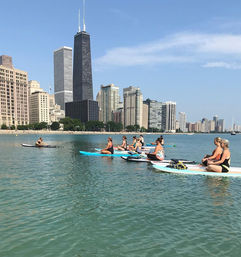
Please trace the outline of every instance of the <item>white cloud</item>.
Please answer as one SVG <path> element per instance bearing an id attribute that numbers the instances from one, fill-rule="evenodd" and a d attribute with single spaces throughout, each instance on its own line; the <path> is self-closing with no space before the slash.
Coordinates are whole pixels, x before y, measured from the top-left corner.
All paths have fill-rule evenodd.
<path id="1" fill-rule="evenodd" d="M 130 47 L 119 47 L 108 50 L 104 56 L 97 58 L 94 62 L 97 68 L 120 66 L 154 65 L 161 63 L 186 63 L 186 62 L 207 63 L 202 67 L 221 67 L 230 69 L 237 66 L 239 70 L 239 65 L 229 64 L 237 61 L 241 61 L 241 35 L 223 34 L 213 34 L 191 33 L 180 33 L 178 34 L 171 35 L 161 40 Z M 223 62 L 219 62 L 220 59 L 224 60 Z M 213 62 L 213 66 L 209 65 Z M 212 62 L 209 62 L 211 58 Z"/>
<path id="2" fill-rule="evenodd" d="M 205 64 L 201 67 L 208 68 L 219 68 L 234 69 L 241 69 L 241 64 L 232 63 L 220 62 L 210 62 Z"/>

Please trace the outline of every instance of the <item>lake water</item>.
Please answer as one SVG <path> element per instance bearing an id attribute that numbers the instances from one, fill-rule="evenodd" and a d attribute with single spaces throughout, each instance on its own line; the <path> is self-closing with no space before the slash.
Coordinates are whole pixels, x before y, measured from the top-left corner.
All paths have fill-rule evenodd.
<path id="1" fill-rule="evenodd" d="M 188 176 L 159 173 L 146 163 L 132 163 L 126 162 L 120 158 L 79 156 L 78 150 L 94 151 L 94 147 L 105 147 L 107 135 L 45 135 L 44 138 L 47 143 L 60 145 L 59 149 L 49 149 L 23 148 L 20 143 L 34 143 L 39 135 L 0 135 L 0 257 L 11 257 L 57 257 L 89 257 L 96 256 L 105 257 L 126 256 L 130 257 L 159 256 L 193 256 L 240 256 L 241 244 L 241 178 L 219 178 L 203 176 Z M 164 135 L 165 144 L 176 144 L 176 148 L 166 148 L 166 158 L 182 158 L 199 161 L 204 154 L 211 153 L 214 148 L 213 140 L 216 135 Z M 232 166 L 241 166 L 241 135 L 232 136 L 228 135 L 222 135 L 231 141 Z M 145 135 L 145 142 L 152 142 L 157 137 L 152 135 Z M 120 143 L 122 135 L 117 135 L 112 137 L 115 144 Z M 128 136 L 130 142 L 132 136 Z"/>

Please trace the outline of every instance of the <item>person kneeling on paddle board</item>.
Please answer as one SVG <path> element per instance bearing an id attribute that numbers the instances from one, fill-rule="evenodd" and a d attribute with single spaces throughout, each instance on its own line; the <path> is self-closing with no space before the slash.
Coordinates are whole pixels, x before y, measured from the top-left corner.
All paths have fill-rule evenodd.
<path id="1" fill-rule="evenodd" d="M 214 144 L 216 145 L 216 149 L 213 151 L 212 155 L 205 155 L 203 159 L 202 158 L 202 163 L 205 167 L 206 166 L 208 165 L 208 161 L 213 160 L 217 161 L 220 160 L 223 150 L 221 146 L 221 141 L 223 140 L 219 137 L 216 137 L 214 140 Z"/>
<path id="2" fill-rule="evenodd" d="M 151 153 L 147 153 L 147 157 L 152 160 L 160 160 L 160 161 L 164 160 L 164 152 L 163 148 L 161 144 L 161 140 L 159 137 L 156 141 L 156 144 L 155 151 Z"/>
<path id="3" fill-rule="evenodd" d="M 114 152 L 113 143 L 112 142 L 112 138 L 110 137 L 108 137 L 108 142 L 106 148 L 101 150 L 101 153 L 104 154 L 113 154 Z"/>
<path id="4" fill-rule="evenodd" d="M 230 161 L 231 155 L 229 149 L 229 141 L 225 139 L 224 138 L 221 142 L 221 147 L 223 148 L 223 152 L 219 161 L 208 161 L 208 165 L 206 169 L 207 171 L 212 172 L 225 172 L 225 173 L 229 172 L 230 166 Z"/>

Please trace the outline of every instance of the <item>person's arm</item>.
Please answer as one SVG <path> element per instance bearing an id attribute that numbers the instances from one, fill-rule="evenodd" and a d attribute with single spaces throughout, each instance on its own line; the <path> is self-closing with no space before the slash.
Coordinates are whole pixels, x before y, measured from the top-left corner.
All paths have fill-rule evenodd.
<path id="1" fill-rule="evenodd" d="M 227 151 L 224 151 L 222 157 L 219 161 L 214 161 L 216 162 L 212 161 L 208 161 L 208 164 L 211 164 L 218 165 L 224 162 L 224 161 L 227 157 L 228 153 L 227 155 Z"/>

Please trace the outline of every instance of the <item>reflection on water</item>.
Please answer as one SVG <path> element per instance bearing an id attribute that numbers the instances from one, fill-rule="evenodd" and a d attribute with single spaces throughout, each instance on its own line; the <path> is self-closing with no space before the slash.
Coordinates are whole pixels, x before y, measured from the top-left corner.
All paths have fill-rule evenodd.
<path id="1" fill-rule="evenodd" d="M 205 181 L 208 189 L 208 191 L 213 200 L 213 204 L 216 206 L 222 206 L 228 203 L 229 205 L 231 196 L 228 190 L 229 188 L 230 183 L 230 179 L 229 178 L 219 177 L 212 177 L 208 176 Z"/>

